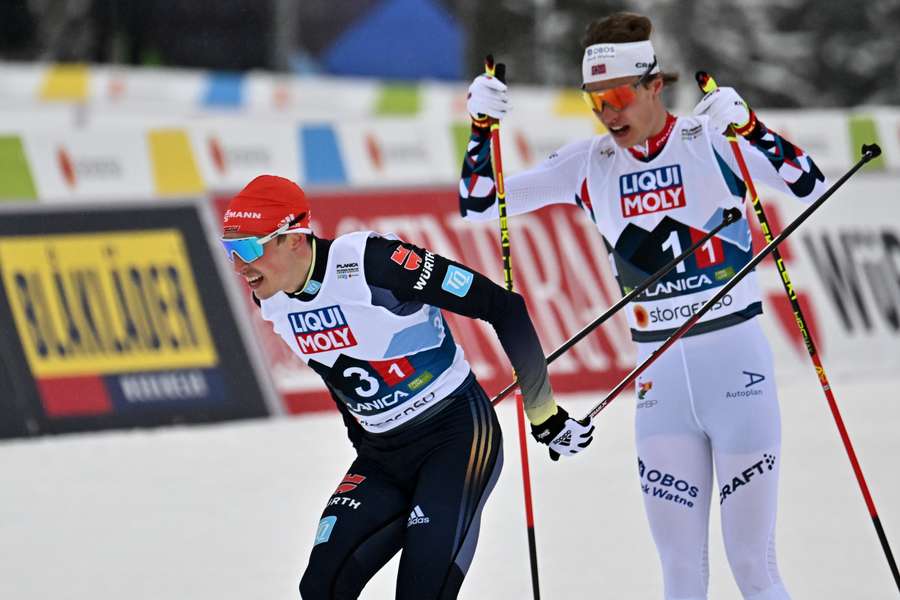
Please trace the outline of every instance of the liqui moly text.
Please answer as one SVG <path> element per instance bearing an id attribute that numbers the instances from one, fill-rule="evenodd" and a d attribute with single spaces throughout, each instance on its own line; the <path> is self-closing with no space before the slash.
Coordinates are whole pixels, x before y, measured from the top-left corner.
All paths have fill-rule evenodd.
<path id="1" fill-rule="evenodd" d="M 671 165 L 619 176 L 622 215 L 626 218 L 684 207 L 686 203 L 681 172 L 679 165 Z"/>
<path id="2" fill-rule="evenodd" d="M 357 345 L 355 338 L 338 305 L 308 311 L 288 314 L 290 324 L 297 341 L 299 348 L 304 355 L 341 349 Z"/>

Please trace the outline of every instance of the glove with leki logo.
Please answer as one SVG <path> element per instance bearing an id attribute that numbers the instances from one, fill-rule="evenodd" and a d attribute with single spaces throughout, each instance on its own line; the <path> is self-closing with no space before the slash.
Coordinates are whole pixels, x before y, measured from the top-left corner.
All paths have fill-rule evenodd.
<path id="1" fill-rule="evenodd" d="M 555 414 L 543 422 L 537 425 L 531 424 L 532 435 L 537 441 L 548 446 L 551 459 L 555 461 L 561 456 L 571 456 L 580 452 L 592 442 L 594 428 L 589 419 L 577 420 L 570 417 L 565 409 L 559 405 Z"/>

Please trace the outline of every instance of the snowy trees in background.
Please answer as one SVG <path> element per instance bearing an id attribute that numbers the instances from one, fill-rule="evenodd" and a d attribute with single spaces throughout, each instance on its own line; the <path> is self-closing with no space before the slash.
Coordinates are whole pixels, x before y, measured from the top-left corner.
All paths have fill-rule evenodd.
<path id="1" fill-rule="evenodd" d="M 840 107 L 867 104 L 900 104 L 900 35 L 900 3 L 895 0 L 873 0 L 863 3 L 840 0 L 608 0 L 550 0 L 482 2 L 459 0 L 455 3 L 471 34 L 469 62 L 476 66 L 485 48 L 508 55 L 511 77 L 525 82 L 578 86 L 580 82 L 581 37 L 588 22 L 617 10 L 629 10 L 650 16 L 654 24 L 654 38 L 664 69 L 678 71 L 681 76 L 676 105 L 687 105 L 696 95 L 692 74 L 697 70 L 712 72 L 720 83 L 736 87 L 753 105 L 771 107 Z"/>

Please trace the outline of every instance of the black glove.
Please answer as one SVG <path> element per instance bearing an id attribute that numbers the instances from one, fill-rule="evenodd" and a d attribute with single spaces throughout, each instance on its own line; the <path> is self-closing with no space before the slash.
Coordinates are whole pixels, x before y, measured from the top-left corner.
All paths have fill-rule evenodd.
<path id="1" fill-rule="evenodd" d="M 591 443 L 594 428 L 589 419 L 579 421 L 569 417 L 567 411 L 558 405 L 556 414 L 538 425 L 531 424 L 532 435 L 539 442 L 545 444 L 549 447 L 549 453 L 552 460 L 557 461 L 560 455 L 569 456 L 579 453 Z"/>

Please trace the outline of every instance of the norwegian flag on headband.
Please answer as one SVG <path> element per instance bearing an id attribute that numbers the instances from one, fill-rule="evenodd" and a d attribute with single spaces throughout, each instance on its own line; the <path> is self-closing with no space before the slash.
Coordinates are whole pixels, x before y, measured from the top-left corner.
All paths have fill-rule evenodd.
<path id="1" fill-rule="evenodd" d="M 271 175 L 260 175 L 253 180 L 231 199 L 224 214 L 223 225 L 223 233 L 240 233 L 257 236 L 267 235 L 286 223 L 294 221 L 288 232 L 311 233 L 309 226 L 310 218 L 310 206 L 305 194 L 297 184 L 285 178 Z"/>
<path id="2" fill-rule="evenodd" d="M 595 64 L 597 65 L 592 65 L 591 70 L 591 75 L 600 75 L 606 73 L 606 64 Z"/>

